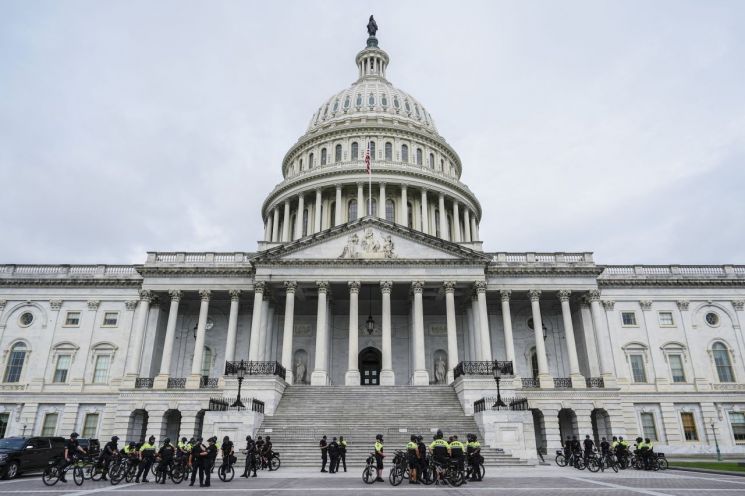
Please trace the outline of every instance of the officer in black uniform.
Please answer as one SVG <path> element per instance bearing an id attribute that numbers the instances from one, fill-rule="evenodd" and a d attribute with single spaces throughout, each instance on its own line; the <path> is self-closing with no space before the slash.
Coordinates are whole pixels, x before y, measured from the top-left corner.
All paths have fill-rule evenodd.
<path id="1" fill-rule="evenodd" d="M 107 480 L 107 476 L 112 458 L 119 452 L 117 443 L 119 438 L 117 436 L 113 436 L 109 442 L 107 442 L 100 454 L 99 463 L 103 470 L 102 480 Z"/>
<path id="2" fill-rule="evenodd" d="M 63 456 L 58 465 L 60 476 L 60 480 L 64 483 L 68 482 L 66 481 L 64 469 L 73 462 L 73 456 L 79 452 L 86 453 L 85 449 L 79 446 L 77 439 L 80 435 L 74 431 L 65 443 Z"/>
<path id="3" fill-rule="evenodd" d="M 426 458 L 427 454 L 427 449 L 426 445 L 423 441 L 423 436 L 418 435 L 416 441 L 418 449 L 418 462 L 417 473 L 419 480 L 421 480 L 426 470 L 427 462 Z"/>
<path id="4" fill-rule="evenodd" d="M 224 436 L 222 444 L 220 449 L 222 456 L 222 466 L 227 469 L 228 466 L 232 466 L 233 462 L 232 457 L 233 459 L 234 450 L 233 443 L 228 436 Z"/>
<path id="5" fill-rule="evenodd" d="M 139 465 L 136 481 L 138 484 L 141 480 L 144 483 L 148 483 L 147 476 L 154 461 L 155 457 L 155 436 L 150 436 L 147 442 L 142 444 L 140 448 L 140 457 L 142 461 Z"/>
<path id="6" fill-rule="evenodd" d="M 339 441 L 339 453 L 341 464 L 342 462 L 344 472 L 348 471 L 347 470 L 346 463 L 346 456 L 347 442 L 345 441 L 343 436 L 340 436 Z M 337 462 L 337 471 L 339 464 Z"/>
<path id="7" fill-rule="evenodd" d="M 593 453 L 594 443 L 592 439 L 591 439 L 589 435 L 586 435 L 586 437 L 583 442 L 584 452 L 584 458 L 585 462 L 587 462 L 592 454 Z"/>
<path id="8" fill-rule="evenodd" d="M 330 458 L 329 473 L 336 473 L 338 469 L 339 447 L 336 437 L 332 437 L 332 442 L 328 446 L 328 453 Z"/>
<path id="9" fill-rule="evenodd" d="M 321 451 L 322 461 L 322 467 L 321 472 L 327 472 L 326 468 L 327 460 L 327 451 L 328 447 L 326 439 L 327 439 L 326 435 L 324 435 L 321 440 L 319 444 L 319 447 Z"/>
<path id="10" fill-rule="evenodd" d="M 253 471 L 253 475 L 250 477 L 256 477 L 256 468 L 257 470 L 256 461 L 256 443 L 249 434 L 246 438 L 246 462 L 244 472 L 241 477 L 248 478 L 251 471 Z"/>
<path id="11" fill-rule="evenodd" d="M 204 487 L 205 466 L 208 462 L 207 455 L 207 450 L 203 444 L 203 440 L 200 436 L 196 441 L 192 448 L 189 462 L 192 468 L 192 472 L 190 486 L 193 486 L 196 480 L 197 472 L 199 473 L 200 487 Z"/>
<path id="12" fill-rule="evenodd" d="M 218 450 L 216 446 L 216 437 L 209 438 L 207 449 L 206 447 L 207 453 L 208 463 L 213 464 L 217 456 Z M 210 473 L 211 471 L 207 468 L 205 468 L 205 478 L 204 487 L 210 487 Z"/>
<path id="13" fill-rule="evenodd" d="M 264 468 L 263 452 L 264 448 L 265 441 L 263 440 L 262 436 L 259 436 L 256 441 L 256 446 L 257 454 L 259 457 L 259 461 L 260 467 L 258 468 Z"/>
<path id="14" fill-rule="evenodd" d="M 175 448 L 171 443 L 169 438 L 165 438 L 163 445 L 158 452 L 159 463 L 157 469 L 161 476 L 161 484 L 164 484 L 170 472 L 173 463 L 175 452 Z"/>

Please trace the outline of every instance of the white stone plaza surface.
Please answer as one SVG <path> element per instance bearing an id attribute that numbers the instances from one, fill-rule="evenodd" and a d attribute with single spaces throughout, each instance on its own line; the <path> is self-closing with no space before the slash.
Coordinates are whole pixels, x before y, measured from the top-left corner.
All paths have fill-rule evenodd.
<path id="1" fill-rule="evenodd" d="M 467 416 L 473 415 L 487 446 L 499 447 L 521 459 L 535 459 L 536 447 L 552 452 L 567 435 L 651 437 L 665 453 L 714 453 L 715 439 L 723 453 L 745 453 L 745 265 L 603 265 L 589 253 L 488 252 L 478 230 L 484 213 L 476 196 L 460 179 L 464 164 L 439 132 L 424 105 L 388 82 L 389 55 L 372 35 L 355 59 L 354 83 L 331 97 L 314 112 L 306 133 L 290 148 L 281 163 L 282 180 L 267 196 L 260 213 L 266 227 L 254 252 L 150 252 L 137 265 L 0 265 L 0 435 L 66 435 L 76 429 L 83 437 L 138 439 L 146 433 L 158 436 L 227 435 L 239 439 L 258 430 L 266 417 L 273 416 L 286 388 L 322 388 L 329 385 L 452 386 Z M 240 388 L 249 412 L 219 411 L 209 399 L 235 397 L 239 388 L 236 373 L 226 373 L 226 362 L 253 362 Z M 501 397 L 528 400 L 526 411 L 491 411 L 496 395 L 492 361 L 501 361 Z M 371 174 L 365 169 L 369 149 Z"/>

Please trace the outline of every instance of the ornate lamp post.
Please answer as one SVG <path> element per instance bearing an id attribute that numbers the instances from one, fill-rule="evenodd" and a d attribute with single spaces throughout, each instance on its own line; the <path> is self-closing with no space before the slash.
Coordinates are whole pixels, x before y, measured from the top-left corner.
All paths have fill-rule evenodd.
<path id="1" fill-rule="evenodd" d="M 710 425 L 711 425 L 712 430 L 714 438 L 717 456 L 717 461 L 721 463 L 722 459 L 721 454 L 716 435 L 715 426 L 714 422 L 712 421 Z"/>
<path id="2" fill-rule="evenodd" d="M 373 317 L 371 313 L 371 297 L 370 288 L 368 292 L 369 310 L 369 315 L 366 321 L 366 330 L 370 336 L 373 334 L 375 329 L 375 322 Z"/>
<path id="3" fill-rule="evenodd" d="M 493 375 L 496 382 L 497 388 L 497 402 L 492 406 L 498 410 L 502 407 L 508 406 L 502 401 L 501 396 L 500 385 L 502 370 L 495 361 L 493 367 Z"/>
<path id="4" fill-rule="evenodd" d="M 246 371 L 246 367 L 242 359 L 237 369 L 237 375 L 239 387 L 238 388 L 237 397 L 235 401 L 231 406 L 232 407 L 244 408 L 245 406 L 241 400 L 241 391 L 242 383 L 244 379 Z"/>

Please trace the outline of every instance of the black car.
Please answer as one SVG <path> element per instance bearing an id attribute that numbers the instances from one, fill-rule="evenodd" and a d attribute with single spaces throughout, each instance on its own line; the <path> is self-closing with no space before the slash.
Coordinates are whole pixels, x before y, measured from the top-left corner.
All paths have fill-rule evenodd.
<path id="1" fill-rule="evenodd" d="M 83 448 L 89 454 L 95 456 L 99 455 L 101 450 L 100 443 L 98 439 L 88 438 L 78 438 L 78 442 L 79 446 Z"/>
<path id="2" fill-rule="evenodd" d="M 45 468 L 50 461 L 62 457 L 64 452 L 65 439 L 60 437 L 9 437 L 0 439 L 0 475 L 11 480 L 22 472 L 39 471 Z"/>

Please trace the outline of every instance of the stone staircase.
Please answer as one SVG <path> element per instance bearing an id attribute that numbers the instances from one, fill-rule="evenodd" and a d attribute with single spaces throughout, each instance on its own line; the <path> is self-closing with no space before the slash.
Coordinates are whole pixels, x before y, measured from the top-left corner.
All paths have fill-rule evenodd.
<path id="1" fill-rule="evenodd" d="M 454 390 L 449 386 L 379 386 L 375 387 L 349 386 L 310 387 L 306 386 L 288 386 L 274 415 L 265 417 L 257 435 L 270 436 L 275 450 L 280 453 L 283 466 L 320 467 L 320 452 L 318 446 L 321 437 L 325 434 L 329 443 L 333 437 L 343 436 L 348 443 L 347 466 L 356 470 L 363 466 L 367 455 L 372 449 L 376 433 L 383 434 L 388 455 L 387 462 L 391 460 L 395 449 L 403 449 L 413 433 L 422 435 L 428 445 L 435 431 L 440 428 L 447 436 L 455 434 L 465 442 L 466 433 L 479 433 L 473 418 L 465 415 Z M 527 466 L 527 462 L 491 448 L 482 448 L 486 466 Z"/>

